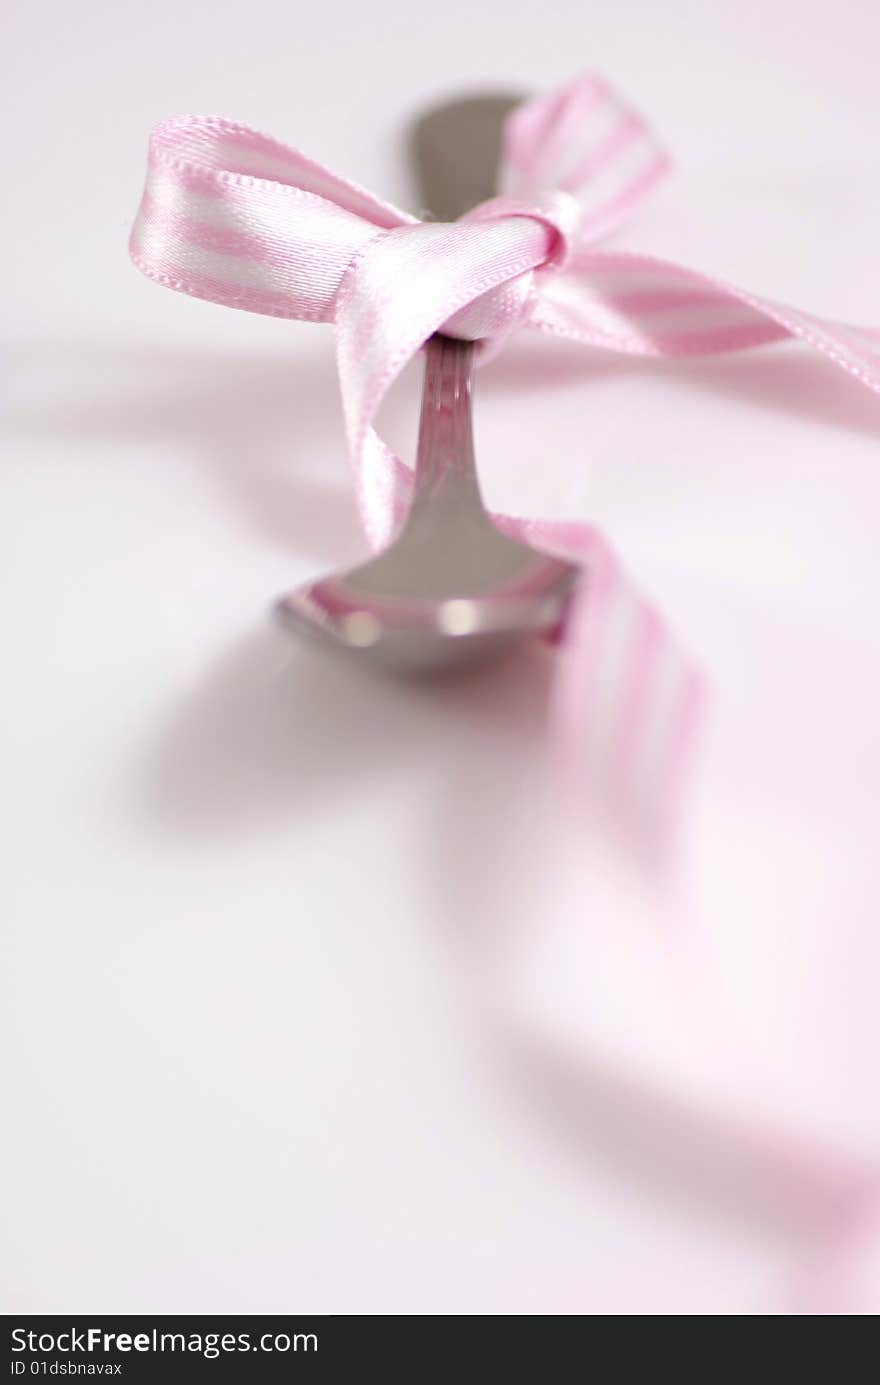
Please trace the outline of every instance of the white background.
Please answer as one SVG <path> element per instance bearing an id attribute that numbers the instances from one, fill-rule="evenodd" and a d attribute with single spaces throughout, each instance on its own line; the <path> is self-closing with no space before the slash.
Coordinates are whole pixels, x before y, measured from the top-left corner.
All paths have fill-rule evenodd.
<path id="1" fill-rule="evenodd" d="M 329 329 L 248 316 L 160 291 L 126 262 L 150 124 L 183 110 L 220 113 L 273 132 L 403 205 L 417 205 L 405 157 L 406 123 L 429 101 L 468 88 L 545 88 L 591 66 L 603 70 L 659 124 L 679 169 L 627 242 L 677 257 L 755 290 L 851 320 L 880 323 L 877 6 L 869 3 L 584 3 L 326 3 L 48 3 L 17 7 L 4 65 L 8 438 L 2 468 L 2 780 L 4 1303 L 6 1312 L 201 1312 L 739 1314 L 767 1311 L 799 1250 L 763 1203 L 736 1208 L 633 1153 L 632 1122 L 609 1116 L 602 1042 L 653 1052 L 665 1023 L 632 988 L 633 953 L 572 961 L 592 922 L 590 886 L 553 830 L 545 762 L 546 660 L 428 692 L 390 685 L 288 649 L 264 614 L 274 595 L 363 551 L 350 496 Z M 517 344 L 480 378 L 476 429 L 487 491 L 500 507 L 599 520 L 715 679 L 716 696 L 689 836 L 691 889 L 734 1009 L 796 1111 L 850 1149 L 876 1144 L 876 882 L 878 481 L 879 400 L 797 348 L 677 368 L 617 361 L 543 344 Z M 388 408 L 387 434 L 405 450 L 414 436 L 418 378 L 412 372 Z"/>

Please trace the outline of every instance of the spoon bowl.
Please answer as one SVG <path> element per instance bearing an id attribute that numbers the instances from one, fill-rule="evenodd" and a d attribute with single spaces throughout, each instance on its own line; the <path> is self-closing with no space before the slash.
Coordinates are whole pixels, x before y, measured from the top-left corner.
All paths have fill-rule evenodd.
<path id="1" fill-rule="evenodd" d="M 447 591 L 401 594 L 401 587 L 382 590 L 382 579 L 402 555 L 393 548 L 379 558 L 342 575 L 330 577 L 292 592 L 277 603 L 277 614 L 284 627 L 295 634 L 318 639 L 394 670 L 410 673 L 430 673 L 476 661 L 501 653 L 528 634 L 547 632 L 561 622 L 573 579 L 569 565 L 506 539 L 496 530 L 493 535 L 511 550 L 507 555 L 511 569 L 506 579 L 481 590 L 451 583 Z"/>

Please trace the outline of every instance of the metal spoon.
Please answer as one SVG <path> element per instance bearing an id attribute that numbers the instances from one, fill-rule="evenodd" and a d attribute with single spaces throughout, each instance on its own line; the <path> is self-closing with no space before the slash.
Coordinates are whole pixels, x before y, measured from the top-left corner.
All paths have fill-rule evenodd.
<path id="1" fill-rule="evenodd" d="M 436 335 L 428 341 L 413 498 L 407 520 L 395 541 L 378 557 L 354 569 L 294 590 L 277 604 L 278 617 L 292 633 L 316 637 L 389 668 L 430 672 L 484 658 L 559 623 L 580 569 L 503 535 L 494 525 L 481 499 L 474 459 L 471 408 L 474 344 Z M 432 207 L 450 221 L 461 211 L 461 187 L 468 181 L 468 200 L 479 201 L 476 181 L 494 173 L 491 145 L 512 102 L 508 99 L 480 98 L 439 108 L 419 123 L 415 133 L 424 186 L 430 186 Z"/>

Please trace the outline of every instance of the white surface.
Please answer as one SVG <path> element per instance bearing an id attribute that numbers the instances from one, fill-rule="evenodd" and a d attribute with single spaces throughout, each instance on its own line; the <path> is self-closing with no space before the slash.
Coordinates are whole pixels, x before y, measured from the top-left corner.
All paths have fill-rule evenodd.
<path id="1" fill-rule="evenodd" d="M 151 122 L 184 109 L 220 112 L 270 130 L 387 195 L 413 205 L 402 149 L 406 120 L 432 97 L 478 84 L 544 86 L 599 66 L 659 122 L 680 169 L 630 239 L 801 305 L 879 324 L 876 54 L 880 11 L 867 4 L 624 4 L 482 5 L 203 3 L 19 8 L 7 61 L 7 307 L 12 352 L 2 506 L 3 1035 L 5 1214 L 2 1306 L 8 1311 L 744 1314 L 771 1300 L 794 1250 L 788 1239 L 643 1176 L 602 1112 L 587 1048 L 561 1078 L 556 1060 L 572 1041 L 643 1042 L 653 1031 L 623 1004 L 630 954 L 573 960 L 589 921 L 589 879 L 575 878 L 545 804 L 545 664 L 427 693 L 388 686 L 288 650 L 264 619 L 275 593 L 362 550 L 349 494 L 329 330 L 250 317 L 160 291 L 129 267 L 124 250 Z M 801 1114 L 853 1144 L 876 1141 L 880 1120 L 868 1062 L 876 1048 L 875 981 L 878 629 L 878 400 L 797 350 L 672 369 L 596 358 L 542 345 L 517 345 L 480 379 L 477 436 L 491 498 L 522 511 L 583 513 L 602 523 L 715 678 L 718 693 L 690 843 L 694 889 L 734 1007 Z M 415 430 L 416 375 L 390 404 L 387 435 L 405 447 Z"/>

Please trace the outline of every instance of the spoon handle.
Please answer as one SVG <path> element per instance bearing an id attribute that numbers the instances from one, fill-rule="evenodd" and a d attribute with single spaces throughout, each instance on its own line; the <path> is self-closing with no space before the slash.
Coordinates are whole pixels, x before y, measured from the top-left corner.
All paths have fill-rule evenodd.
<path id="1" fill-rule="evenodd" d="M 480 513 L 484 510 L 477 478 L 474 453 L 471 404 L 474 343 L 436 334 L 428 340 L 415 473 L 415 485 L 411 514 L 434 502 L 441 491 L 445 503 Z"/>

